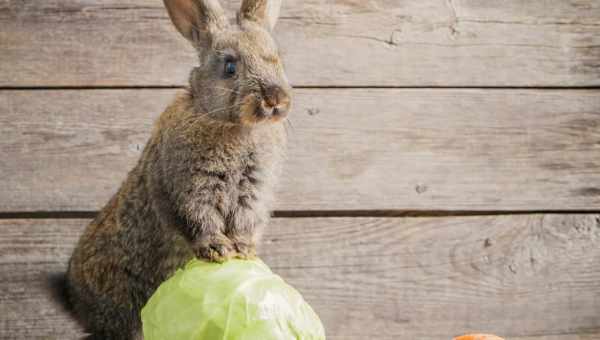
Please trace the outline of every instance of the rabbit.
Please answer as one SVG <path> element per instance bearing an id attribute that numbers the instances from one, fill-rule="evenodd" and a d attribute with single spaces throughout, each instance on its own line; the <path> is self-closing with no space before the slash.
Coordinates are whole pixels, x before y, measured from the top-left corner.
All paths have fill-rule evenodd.
<path id="1" fill-rule="evenodd" d="M 278 50 L 271 33 L 278 16 L 280 2 L 271 0 L 243 0 L 235 20 L 228 20 L 218 0 L 163 0 L 174 27 L 197 49 L 200 64 L 191 71 L 188 87 L 179 94 L 156 121 L 151 135 L 136 166 L 130 172 L 118 191 L 84 231 L 70 259 L 67 274 L 67 293 L 74 312 L 90 332 L 93 339 L 142 339 L 140 311 L 159 285 L 194 257 L 220 262 L 233 258 L 252 258 L 263 230 L 269 221 L 274 189 L 285 157 L 286 141 L 285 121 L 291 107 L 291 90 Z"/>

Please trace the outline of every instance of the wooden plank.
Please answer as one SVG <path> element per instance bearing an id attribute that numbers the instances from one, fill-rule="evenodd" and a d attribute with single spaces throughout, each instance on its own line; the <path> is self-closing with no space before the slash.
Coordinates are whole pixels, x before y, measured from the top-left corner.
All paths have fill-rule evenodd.
<path id="1" fill-rule="evenodd" d="M 284 5 L 277 33 L 292 81 L 295 85 L 312 86 L 346 85 L 355 86 L 600 86 L 600 3 L 590 0 L 503 1 L 485 2 L 476 0 L 368 1 L 342 0 L 287 0 Z M 0 86 L 113 86 L 182 85 L 187 79 L 187 73 L 195 61 L 194 53 L 184 40 L 178 37 L 168 20 L 161 0 L 0 0 Z M 237 8 L 238 1 L 224 1 L 230 9 Z"/>
<path id="2" fill-rule="evenodd" d="M 585 334 L 579 334 L 575 335 L 569 334 L 549 335 L 551 336 L 543 335 L 527 337 L 519 337 L 518 340 L 596 340 L 600 339 L 600 333 L 591 334 L 593 333 L 589 333 Z"/>
<path id="3" fill-rule="evenodd" d="M 470 211 L 503 210 L 592 210 L 600 206 L 600 90 L 425 90 L 341 89 L 319 90 L 302 89 L 295 92 L 295 108 L 291 118 L 289 158 L 279 192 L 276 208 L 280 210 L 466 210 Z M 174 90 L 36 90 L 32 91 L 0 91 L 0 211 L 83 211 L 99 209 L 115 191 L 139 156 L 151 128 L 152 121 L 173 97 Z"/>
<path id="4" fill-rule="evenodd" d="M 330 339 L 360 340 L 369 339 L 412 339 L 429 340 L 450 339 L 455 335 L 476 331 L 484 331 L 502 335 L 508 340 L 551 340 L 600 339 L 600 266 L 600 215 L 506 215 L 495 216 L 432 218 L 329 218 L 275 219 L 265 236 L 260 255 L 275 271 L 300 290 L 322 318 Z M 80 331 L 48 291 L 48 280 L 65 270 L 66 262 L 86 220 L 0 220 L 0 316 L 0 338 L 64 339 Z"/>

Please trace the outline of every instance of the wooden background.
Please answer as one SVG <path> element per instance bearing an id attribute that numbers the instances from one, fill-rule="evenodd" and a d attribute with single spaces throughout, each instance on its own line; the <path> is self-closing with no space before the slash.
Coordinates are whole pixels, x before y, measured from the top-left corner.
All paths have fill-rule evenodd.
<path id="1" fill-rule="evenodd" d="M 330 340 L 394 339 L 445 340 L 462 333 L 481 330 L 516 340 L 600 340 L 600 1 L 592 0 L 285 0 L 277 34 L 296 93 L 290 154 L 273 221 L 260 251 L 264 260 L 301 291 L 322 317 Z M 51 283 L 63 270 L 83 227 L 114 191 L 139 156 L 152 124 L 183 82 L 195 61 L 193 52 L 171 26 L 161 0 L 0 0 L 0 339 L 74 339 L 83 334 L 50 291 Z M 232 10 L 238 1 L 223 1 Z"/>

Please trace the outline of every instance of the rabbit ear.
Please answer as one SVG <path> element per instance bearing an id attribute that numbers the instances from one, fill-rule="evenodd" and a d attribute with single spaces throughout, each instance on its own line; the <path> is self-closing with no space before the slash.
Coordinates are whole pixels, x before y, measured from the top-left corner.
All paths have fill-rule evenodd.
<path id="1" fill-rule="evenodd" d="M 164 0 L 165 5 L 172 21 L 175 26 L 184 37 L 193 43 L 197 44 L 201 44 L 209 42 L 212 34 L 216 31 L 224 29 L 228 25 L 226 17 L 222 8 L 217 0 Z"/>
<path id="2" fill-rule="evenodd" d="M 273 29 L 278 19 L 281 5 L 281 0 L 243 0 L 240 12 L 240 18 L 243 20 L 249 20 L 258 22 L 271 30 Z"/>

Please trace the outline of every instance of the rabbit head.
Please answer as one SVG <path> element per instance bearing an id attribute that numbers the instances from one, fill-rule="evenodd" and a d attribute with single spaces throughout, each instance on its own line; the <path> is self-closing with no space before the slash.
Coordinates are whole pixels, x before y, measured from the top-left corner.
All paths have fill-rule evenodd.
<path id="1" fill-rule="evenodd" d="M 198 51 L 200 62 L 190 75 L 190 82 L 195 109 L 213 118 L 238 123 L 251 125 L 261 122 L 275 122 L 285 117 L 289 111 L 291 103 L 291 91 L 276 44 L 271 34 L 277 19 L 281 2 L 277 0 L 243 0 L 235 20 L 228 20 L 218 0 L 164 0 L 167 9 L 172 22 L 179 31 Z"/>

